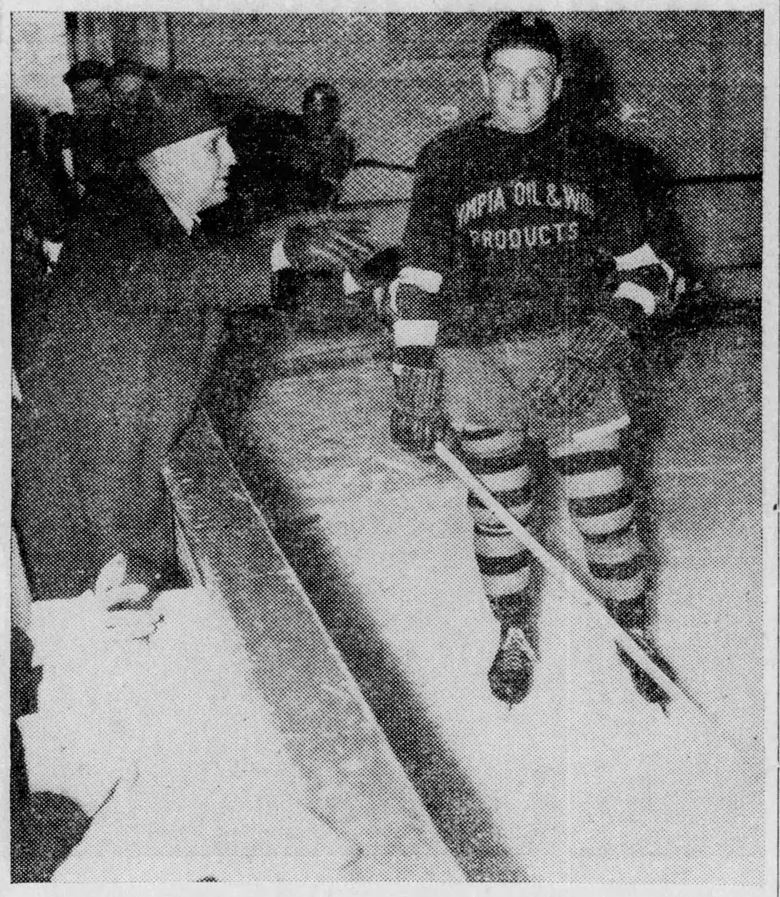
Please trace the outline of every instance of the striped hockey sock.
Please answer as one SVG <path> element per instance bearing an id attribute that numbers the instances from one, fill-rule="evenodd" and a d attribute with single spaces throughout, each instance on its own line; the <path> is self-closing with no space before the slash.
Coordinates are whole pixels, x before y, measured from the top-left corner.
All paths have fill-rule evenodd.
<path id="1" fill-rule="evenodd" d="M 599 439 L 581 444 L 570 444 L 550 452 L 553 465 L 562 478 L 572 519 L 583 536 L 586 558 L 591 573 L 598 583 L 608 609 L 619 624 L 626 628 L 643 628 L 646 622 L 646 603 L 645 550 L 634 529 L 635 507 L 632 487 L 625 473 L 620 456 L 619 433 L 615 432 Z"/>
<path id="2" fill-rule="evenodd" d="M 500 621 L 520 624 L 527 622 L 531 608 L 531 554 L 522 544 L 471 492 L 468 497 L 468 507 L 474 521 L 474 539 L 476 559 L 485 592 L 495 615 Z M 533 476 L 522 435 L 516 432 L 482 428 L 468 430 L 461 435 L 464 463 L 483 480 L 499 501 L 521 522 L 526 522 L 533 509 Z"/>

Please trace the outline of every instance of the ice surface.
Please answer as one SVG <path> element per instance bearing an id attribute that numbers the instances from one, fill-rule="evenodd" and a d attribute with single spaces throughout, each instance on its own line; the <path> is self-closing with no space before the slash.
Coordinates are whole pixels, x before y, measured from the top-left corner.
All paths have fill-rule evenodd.
<path id="1" fill-rule="evenodd" d="M 671 882 L 683 884 L 760 884 L 763 867 L 763 773 L 760 753 L 741 752 L 682 706 L 672 705 L 669 718 L 639 698 L 601 627 L 548 580 L 544 586 L 540 624 L 541 661 L 530 697 L 510 712 L 491 697 L 485 675 L 497 645 L 497 627 L 480 588 L 463 488 L 442 472 L 429 469 L 393 448 L 386 435 L 390 376 L 384 364 L 367 359 L 363 365 L 279 379 L 257 406 L 247 479 L 266 480 L 261 498 L 276 524 L 276 533 L 448 843 L 472 878 L 512 878 L 511 863 L 496 860 L 504 847 L 531 880 L 563 882 Z M 708 330 L 686 343 L 677 366 L 661 375 L 659 395 L 667 425 L 655 448 L 650 471 L 658 545 L 656 638 L 684 681 L 734 736 L 760 743 L 763 727 L 760 433 L 760 347 L 757 335 L 741 327 Z M 580 539 L 560 510 L 551 521 L 549 539 L 581 559 Z"/>

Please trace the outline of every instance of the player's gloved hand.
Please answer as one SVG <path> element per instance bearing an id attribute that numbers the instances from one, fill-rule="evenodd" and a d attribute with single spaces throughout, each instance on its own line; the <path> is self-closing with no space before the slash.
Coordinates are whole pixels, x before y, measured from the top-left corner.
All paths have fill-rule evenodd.
<path id="1" fill-rule="evenodd" d="M 425 460 L 431 460 L 435 455 L 434 447 L 436 442 L 444 437 L 449 427 L 443 409 L 443 370 L 434 364 L 434 347 L 415 347 L 396 348 L 393 365 L 394 387 L 394 402 L 390 423 L 391 438 L 402 448 Z"/>
<path id="2" fill-rule="evenodd" d="M 383 287 L 381 294 L 375 298 L 376 311 L 378 319 L 387 326 L 391 326 L 398 318 L 425 320 L 438 320 L 440 316 L 439 298 L 436 293 L 427 291 L 412 283 L 401 282 L 395 278 L 391 283 Z"/>
<path id="3" fill-rule="evenodd" d="M 284 253 L 292 266 L 301 271 L 359 271 L 377 252 L 375 247 L 365 239 L 366 223 L 359 220 L 338 221 L 327 215 L 312 220 L 296 222 L 287 229 L 282 245 Z"/>
<path id="4" fill-rule="evenodd" d="M 374 253 L 358 270 L 350 271 L 353 277 L 363 290 L 371 290 L 381 286 L 387 285 L 397 277 L 401 267 L 401 253 L 399 247 L 389 247 Z"/>
<path id="5" fill-rule="evenodd" d="M 612 300 L 606 309 L 610 314 L 613 309 L 619 314 L 632 313 L 632 324 L 637 324 L 641 329 L 647 318 L 654 314 L 667 315 L 674 309 L 687 287 L 686 277 L 680 275 L 666 262 L 659 258 L 648 244 L 644 245 L 617 260 L 605 254 L 600 254 L 595 265 L 605 278 L 606 291 Z"/>
<path id="6" fill-rule="evenodd" d="M 529 408 L 536 429 L 544 433 L 547 424 L 552 424 L 580 415 L 593 406 L 595 399 L 604 392 L 608 372 L 626 363 L 630 357 L 632 350 L 631 342 L 626 332 L 614 322 L 601 315 L 597 315 L 584 327 L 561 355 L 548 367 L 543 370 L 530 387 Z"/>

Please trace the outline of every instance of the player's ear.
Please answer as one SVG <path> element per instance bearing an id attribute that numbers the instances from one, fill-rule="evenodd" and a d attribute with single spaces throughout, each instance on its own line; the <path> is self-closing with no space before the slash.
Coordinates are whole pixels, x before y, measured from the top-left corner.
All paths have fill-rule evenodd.
<path id="1" fill-rule="evenodd" d="M 557 101 L 561 94 L 563 85 L 563 75 L 559 73 L 556 75 L 554 84 L 553 101 Z"/>

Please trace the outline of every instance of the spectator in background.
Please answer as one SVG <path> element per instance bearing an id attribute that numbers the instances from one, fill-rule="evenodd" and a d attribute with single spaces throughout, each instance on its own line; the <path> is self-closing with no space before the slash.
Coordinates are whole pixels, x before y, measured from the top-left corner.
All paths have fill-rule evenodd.
<path id="1" fill-rule="evenodd" d="M 82 60 L 71 67 L 63 78 L 71 93 L 75 118 L 81 119 L 92 119 L 104 117 L 108 112 L 110 100 L 106 83 L 106 77 L 109 71 L 104 63 L 94 60 Z"/>
<path id="2" fill-rule="evenodd" d="M 252 127 L 243 126 L 244 139 L 236 141 L 248 150 L 239 153 L 240 167 L 236 177 L 237 189 L 253 197 L 256 216 L 265 216 L 298 210 L 323 210 L 335 205 L 339 197 L 343 181 L 355 158 L 355 141 L 341 126 L 341 99 L 335 87 L 325 82 L 315 82 L 304 91 L 301 114 L 279 110 L 267 111 L 256 119 Z M 308 302 L 315 309 L 332 308 L 333 298 L 340 293 L 340 282 L 327 271 L 308 281 L 308 287 L 304 294 L 301 277 L 294 271 L 285 271 L 275 285 L 276 302 L 288 310 L 299 309 Z M 246 139 L 253 131 L 254 139 Z"/>
<path id="3" fill-rule="evenodd" d="M 230 123 L 231 138 L 235 144 L 238 163 L 235 181 L 237 191 L 252 198 L 259 216 L 300 209 L 320 209 L 333 205 L 338 198 L 343 180 L 355 159 L 355 142 L 341 126 L 341 100 L 335 88 L 324 82 L 317 82 L 305 90 L 301 113 L 260 108 L 245 109 Z"/>
<path id="4" fill-rule="evenodd" d="M 130 106 L 136 102 L 141 91 L 145 84 L 157 77 L 158 73 L 154 68 L 137 61 L 126 58 L 120 58 L 115 61 L 108 71 L 106 77 L 106 84 L 114 114 Z"/>
<path id="5" fill-rule="evenodd" d="M 46 144 L 54 181 L 60 200 L 73 216 L 81 198 L 102 185 L 112 174 L 109 127 L 111 103 L 106 81 L 108 70 L 104 63 L 94 60 L 82 60 L 70 68 L 63 78 L 71 93 L 74 114 L 56 113 L 49 120 Z"/>
<path id="6" fill-rule="evenodd" d="M 343 180 L 355 160 L 355 144 L 353 139 L 340 125 L 342 107 L 340 96 L 333 86 L 324 82 L 318 82 L 306 89 L 303 98 L 300 135 L 293 135 L 290 144 L 290 155 L 296 177 L 302 187 L 305 204 L 317 207 L 331 205 L 338 198 Z M 301 147 L 296 146 L 296 138 Z"/>
<path id="7" fill-rule="evenodd" d="M 11 127 L 11 225 L 12 331 L 14 337 L 22 330 L 31 331 L 42 312 L 39 299 L 47 270 L 56 262 L 65 227 L 63 209 L 57 201 L 45 166 L 38 150 L 37 127 L 32 111 L 16 103 L 12 106 Z M 24 329 L 19 325 L 24 320 Z"/>

